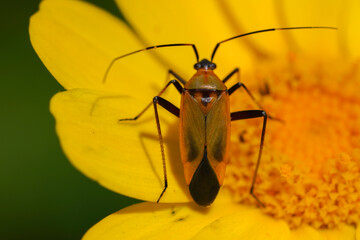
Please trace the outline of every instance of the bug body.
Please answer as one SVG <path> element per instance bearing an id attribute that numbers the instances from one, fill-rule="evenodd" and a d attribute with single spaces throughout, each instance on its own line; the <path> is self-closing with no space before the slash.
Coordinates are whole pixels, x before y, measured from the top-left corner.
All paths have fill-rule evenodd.
<path id="1" fill-rule="evenodd" d="M 186 183 L 189 185 L 189 190 L 195 202 L 201 205 L 208 205 L 213 202 L 223 182 L 225 172 L 225 168 L 229 158 L 230 126 L 230 115 L 229 96 L 226 85 L 217 77 L 209 66 L 211 63 L 207 60 L 202 60 L 196 73 L 184 86 L 181 99 L 180 110 L 180 123 L 179 127 L 181 160 L 183 164 Z"/>
<path id="2" fill-rule="evenodd" d="M 222 43 L 248 35 L 279 30 L 308 29 L 337 29 L 332 27 L 307 27 L 273 28 L 250 32 L 226 39 L 216 44 L 211 56 L 211 60 L 204 59 L 200 61 L 195 45 L 185 43 L 158 45 L 145 48 L 114 58 L 105 72 L 103 82 L 105 83 L 108 73 L 114 62 L 124 57 L 147 50 L 166 47 L 189 46 L 193 48 L 196 58 L 195 68 L 196 72 L 190 80 L 186 81 L 170 69 L 168 73 L 177 78 L 169 82 L 138 115 L 133 118 L 120 119 L 119 121 L 136 120 L 153 104 L 161 152 L 164 175 L 164 187 L 157 201 L 158 203 L 168 187 L 164 146 L 157 107 L 159 105 L 180 119 L 179 128 L 181 158 L 184 168 L 185 181 L 189 186 L 190 193 L 194 201 L 201 206 L 208 206 L 214 201 L 223 182 L 225 174 L 226 165 L 229 161 L 230 121 L 257 118 L 263 118 L 263 122 L 260 140 L 259 152 L 250 189 L 250 193 L 261 206 L 263 206 L 254 193 L 255 181 L 259 167 L 264 141 L 267 120 L 268 116 L 263 109 L 243 83 L 239 81 L 239 69 L 236 68 L 222 80 L 212 71 L 217 67 L 213 61 L 216 52 Z M 259 109 L 230 112 L 229 99 L 230 95 L 240 88 L 244 89 Z M 172 83 L 181 95 L 180 109 L 160 96 L 162 94 Z M 228 89 L 224 83 L 235 74 L 238 74 L 238 82 Z"/>

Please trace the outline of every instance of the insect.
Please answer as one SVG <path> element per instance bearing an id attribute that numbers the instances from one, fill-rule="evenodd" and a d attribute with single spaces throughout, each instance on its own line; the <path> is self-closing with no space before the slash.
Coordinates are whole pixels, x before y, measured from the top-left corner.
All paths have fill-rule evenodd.
<path id="1" fill-rule="evenodd" d="M 186 43 L 158 45 L 145 48 L 114 58 L 107 69 L 103 81 L 105 81 L 112 66 L 117 60 L 136 53 L 152 49 L 168 47 L 191 46 L 196 57 L 196 62 L 194 66 L 196 72 L 187 82 L 171 69 L 168 73 L 176 78 L 168 82 L 165 86 L 139 114 L 132 118 L 125 118 L 118 121 L 134 121 L 141 117 L 145 111 L 153 105 L 155 113 L 155 117 L 162 158 L 164 181 L 164 187 L 157 200 L 158 203 L 168 187 L 165 153 L 158 111 L 158 104 L 179 119 L 180 153 L 186 182 L 193 200 L 199 205 L 208 206 L 214 201 L 224 180 L 226 166 L 229 160 L 230 131 L 230 121 L 257 118 L 263 119 L 258 156 L 250 188 L 250 194 L 263 206 L 254 193 L 255 180 L 259 169 L 266 129 L 267 119 L 272 117 L 267 114 L 248 89 L 239 79 L 239 68 L 236 68 L 222 80 L 214 73 L 217 65 L 212 61 L 220 45 L 231 40 L 258 33 L 283 30 L 321 28 L 326 29 L 337 29 L 332 27 L 307 27 L 273 28 L 250 32 L 232 37 L 217 43 L 212 53 L 210 60 L 206 59 L 199 60 L 198 52 L 195 45 Z M 229 98 L 237 89 L 243 89 L 260 109 L 230 112 Z M 181 96 L 180 109 L 161 96 L 170 85 L 174 86 Z M 229 88 L 225 84 L 234 74 L 238 74 L 238 82 Z"/>

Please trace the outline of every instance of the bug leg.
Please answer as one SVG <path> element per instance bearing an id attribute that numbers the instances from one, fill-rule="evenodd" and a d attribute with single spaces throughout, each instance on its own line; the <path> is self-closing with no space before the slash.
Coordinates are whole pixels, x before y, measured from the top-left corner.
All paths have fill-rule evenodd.
<path id="1" fill-rule="evenodd" d="M 161 90 L 157 96 L 160 96 L 167 88 L 170 84 L 173 84 L 179 93 L 181 94 L 183 90 L 183 88 L 177 80 L 172 80 L 168 82 L 165 87 Z M 122 121 L 137 120 L 152 104 L 152 102 L 150 102 L 139 114 L 132 118 L 128 118 L 120 119 L 117 121 Z"/>
<path id="2" fill-rule="evenodd" d="M 261 105 L 255 98 L 245 85 L 241 82 L 239 82 L 235 84 L 228 90 L 229 95 L 230 95 L 240 88 L 244 88 L 246 92 L 250 97 L 255 104 L 261 109 L 263 110 L 264 109 Z M 266 116 L 270 119 L 279 121 L 284 123 L 285 122 L 281 119 L 274 117 L 270 115 L 268 115 Z"/>
<path id="3" fill-rule="evenodd" d="M 179 76 L 181 75 L 179 75 L 172 70 L 170 70 L 172 69 L 168 70 L 168 76 L 172 75 L 173 76 L 178 80 L 184 85 L 186 84 L 186 81 L 181 77 Z"/>
<path id="4" fill-rule="evenodd" d="M 158 104 L 171 113 L 176 116 L 179 117 L 179 108 L 178 108 L 174 105 L 168 101 L 160 97 L 160 96 L 167 88 L 170 84 L 173 84 L 180 94 L 181 92 L 182 94 L 183 88 L 177 80 L 170 80 L 166 85 L 159 93 L 158 96 L 154 97 L 152 102 L 145 107 L 138 115 L 133 118 L 127 118 L 117 120 L 119 121 L 136 121 L 153 103 L 155 114 L 155 119 L 156 121 L 159 140 L 162 158 L 163 167 L 164 179 L 164 188 L 161 193 L 157 201 L 158 203 L 166 190 L 168 185 L 167 180 L 167 175 L 165 157 L 163 142 L 158 112 L 157 108 L 157 104 Z"/>
<path id="5" fill-rule="evenodd" d="M 259 152 L 256 164 L 252 181 L 250 191 L 250 193 L 259 204 L 263 207 L 265 207 L 263 203 L 258 199 L 254 193 L 254 188 L 257 175 L 260 163 L 263 147 L 266 128 L 267 117 L 268 117 L 265 111 L 261 110 L 247 110 L 245 111 L 240 111 L 231 113 L 231 121 L 239 120 L 243 119 L 247 119 L 263 117 L 263 125 L 261 135 L 260 145 Z"/>
<path id="6" fill-rule="evenodd" d="M 90 110 L 90 115 L 93 115 L 93 113 L 98 102 L 105 99 L 123 98 L 125 96 L 123 95 L 114 95 L 112 96 L 102 96 L 97 98 L 92 106 Z M 160 96 L 167 88 L 170 84 L 173 84 L 179 93 L 181 94 L 183 90 L 183 88 L 179 82 L 177 80 L 173 79 L 174 80 L 169 81 L 165 86 L 158 94 L 157 96 Z M 124 121 L 135 120 L 141 116 L 151 105 L 152 103 L 150 102 L 138 115 L 133 118 L 118 119 L 120 120 L 118 121 Z"/>
<path id="7" fill-rule="evenodd" d="M 155 114 L 155 118 L 157 126 L 158 135 L 160 146 L 162 158 L 163 167 L 164 181 L 164 188 L 161 193 L 157 201 L 157 203 L 158 203 L 165 192 L 168 186 L 166 165 L 164 148 L 162 135 L 158 112 L 157 108 L 157 104 L 158 104 L 168 111 L 175 115 L 175 116 L 179 117 L 179 108 L 178 108 L 171 103 L 164 99 L 158 96 L 157 96 L 153 98 L 153 103 Z"/>
<path id="8" fill-rule="evenodd" d="M 230 95 L 240 88 L 244 88 L 247 93 L 256 105 L 261 109 L 262 109 L 261 105 L 260 104 L 255 98 L 245 85 L 241 82 L 239 82 L 235 84 L 229 89 L 228 90 L 229 95 Z"/>
<path id="9" fill-rule="evenodd" d="M 225 77 L 222 81 L 224 83 L 228 80 L 235 74 L 237 74 L 238 82 L 240 82 L 240 74 L 239 70 L 240 72 L 239 68 L 235 68 L 232 72 Z"/>

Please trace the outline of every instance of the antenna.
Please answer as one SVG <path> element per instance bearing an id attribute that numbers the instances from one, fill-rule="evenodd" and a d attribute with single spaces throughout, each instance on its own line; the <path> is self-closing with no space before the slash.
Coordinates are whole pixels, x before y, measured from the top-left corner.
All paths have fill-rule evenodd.
<path id="1" fill-rule="evenodd" d="M 221 44 L 229 41 L 235 39 L 246 36 L 259 33 L 266 32 L 282 30 L 286 30 L 303 29 L 328 29 L 337 30 L 337 28 L 336 27 L 318 26 L 307 26 L 305 27 L 297 27 L 279 28 L 274 28 L 259 30 L 235 36 L 224 40 L 216 44 L 211 56 L 211 62 L 213 61 L 215 54 L 220 45 Z"/>
<path id="2" fill-rule="evenodd" d="M 106 80 L 110 70 L 113 65 L 116 61 L 120 59 L 128 56 L 133 54 L 148 50 L 159 48 L 169 47 L 182 46 L 191 46 L 193 49 L 196 57 L 196 61 L 199 62 L 199 57 L 198 52 L 196 48 L 195 44 L 181 43 L 177 43 L 179 44 L 168 44 L 151 46 L 146 48 L 131 52 L 124 55 L 119 56 L 113 59 L 109 65 L 104 75 L 103 79 L 103 83 L 105 83 Z"/>

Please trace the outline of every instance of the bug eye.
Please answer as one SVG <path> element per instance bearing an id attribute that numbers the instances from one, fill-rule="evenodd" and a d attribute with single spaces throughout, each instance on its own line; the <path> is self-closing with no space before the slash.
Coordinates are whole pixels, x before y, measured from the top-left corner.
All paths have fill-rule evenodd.
<path id="1" fill-rule="evenodd" d="M 214 70 L 216 68 L 216 64 L 215 63 L 211 63 L 209 66 L 210 69 Z"/>
<path id="2" fill-rule="evenodd" d="M 201 68 L 201 64 L 200 63 L 196 63 L 195 65 L 194 63 L 194 69 L 197 70 Z"/>

